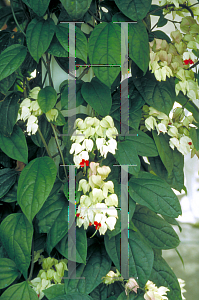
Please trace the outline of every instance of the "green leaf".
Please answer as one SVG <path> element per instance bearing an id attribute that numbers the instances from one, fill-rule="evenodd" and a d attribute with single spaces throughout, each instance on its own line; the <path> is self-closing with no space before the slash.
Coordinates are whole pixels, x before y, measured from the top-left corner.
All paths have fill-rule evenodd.
<path id="1" fill-rule="evenodd" d="M 161 16 L 160 17 L 158 21 L 157 26 L 158 27 L 162 27 L 166 25 L 168 21 L 166 18 L 165 19 L 163 15 Z"/>
<path id="2" fill-rule="evenodd" d="M 7 92 L 11 87 L 14 83 L 16 79 L 16 75 L 17 74 L 13 73 L 12 74 L 5 78 L 1 81 L 0 82 L 0 88 L 1 94 L 2 92 L 5 96 Z"/>
<path id="3" fill-rule="evenodd" d="M 66 124 L 66 123 L 65 119 L 62 113 L 58 110 L 58 115 L 56 119 L 57 120 L 53 120 L 52 123 L 57 126 L 62 126 Z"/>
<path id="4" fill-rule="evenodd" d="M 106 234 L 105 233 L 104 239 L 105 247 L 108 254 L 114 264 L 116 268 L 120 271 L 120 234 L 118 234 L 115 236 L 109 239 L 109 236 Z"/>
<path id="5" fill-rule="evenodd" d="M 16 266 L 15 262 L 9 259 L 5 258 L 1 258 L 0 261 L 0 289 L 2 289 L 8 287 L 20 274 L 20 273 Z"/>
<path id="6" fill-rule="evenodd" d="M 149 43 L 148 34 L 145 26 L 141 20 L 137 23 L 129 24 L 129 55 L 130 57 L 144 73 L 145 74 L 148 68 L 149 64 Z"/>
<path id="7" fill-rule="evenodd" d="M 153 36 L 154 38 L 166 40 L 169 44 L 171 41 L 170 37 L 165 33 L 163 31 L 157 30 L 158 31 L 153 31 L 150 33 L 152 37 Z"/>
<path id="8" fill-rule="evenodd" d="M 68 293 L 77 291 L 84 294 L 88 294 L 92 292 L 101 282 L 101 278 L 106 275 L 109 271 L 111 266 L 111 261 L 107 254 L 107 253 L 103 244 L 94 244 L 89 247 L 88 248 L 87 261 L 86 265 L 82 264 L 79 264 L 76 268 L 76 277 L 85 277 L 85 279 L 65 279 L 65 291 Z M 66 276 L 68 276 L 68 272 L 66 272 Z"/>
<path id="9" fill-rule="evenodd" d="M 173 169 L 174 160 L 173 159 L 173 151 L 169 145 L 169 143 L 170 137 L 166 134 L 162 134 L 161 132 L 158 136 L 158 134 L 154 129 L 152 132 L 154 140 L 156 145 L 161 159 L 168 172 L 169 175 L 169 177 Z"/>
<path id="10" fill-rule="evenodd" d="M 75 252 L 74 247 L 76 247 L 76 257 L 75 261 L 78 263 L 82 263 L 86 264 L 87 248 L 87 241 L 86 232 L 83 227 L 76 227 L 76 246 L 73 242 L 73 244 L 68 244 L 68 232 L 57 245 L 56 248 L 64 257 L 68 258 L 68 251 L 71 253 Z M 71 254 L 70 257 L 72 256 Z"/>
<path id="11" fill-rule="evenodd" d="M 0 132 L 5 135 L 8 136 L 9 136 L 12 134 L 13 130 L 13 128 L 17 120 L 17 118 L 19 107 L 18 100 L 19 102 L 20 96 L 15 92 L 11 93 L 3 100 L 5 101 L 0 102 L 0 117 L 1 121 L 0 126 Z"/>
<path id="12" fill-rule="evenodd" d="M 32 289 L 27 281 L 23 281 L 23 282 L 13 285 L 10 287 L 2 294 L 1 299 L 2 300 L 11 300 L 15 299 L 22 300 L 20 299 L 29 300 L 38 300 L 38 297 L 35 291 Z"/>
<path id="13" fill-rule="evenodd" d="M 137 295 L 133 292 L 134 293 L 130 293 L 129 296 L 128 300 L 144 300 L 143 296 L 141 295 Z M 123 291 L 119 296 L 117 299 L 118 300 L 126 300 L 127 298 L 125 291 Z"/>
<path id="14" fill-rule="evenodd" d="M 28 149 L 25 136 L 22 130 L 19 126 L 15 125 L 13 131 L 12 135 L 9 137 L 3 136 L 5 135 L 0 134 L 0 147 L 3 152 L 10 157 L 15 160 L 17 160 L 25 163 L 26 165 L 28 162 Z"/>
<path id="15" fill-rule="evenodd" d="M 54 162 L 51 158 L 47 157 L 41 157 L 33 160 L 24 168 L 20 175 L 18 183 L 17 198 L 18 203 L 29 221 L 32 222 L 33 218 L 39 211 L 43 205 L 49 195 L 54 183 L 57 173 L 57 169 Z"/>
<path id="16" fill-rule="evenodd" d="M 7 194 L 7 193 L 13 185 L 15 182 L 17 178 L 18 172 L 13 169 L 7 168 L 5 168 L 0 170 L 0 198 Z"/>
<path id="17" fill-rule="evenodd" d="M 39 91 L 38 96 L 38 103 L 42 111 L 45 113 L 52 109 L 55 105 L 57 100 L 57 94 L 54 88 L 50 86 L 47 86 Z"/>
<path id="18" fill-rule="evenodd" d="M 55 35 L 54 36 L 48 49 L 47 48 L 47 52 L 54 56 L 59 57 L 68 57 L 68 51 L 65 50 Z"/>
<path id="19" fill-rule="evenodd" d="M 190 137 L 192 140 L 193 144 L 197 151 L 198 149 L 199 151 L 199 129 L 191 128 L 189 132 L 190 136 Z"/>
<path id="20" fill-rule="evenodd" d="M 43 136 L 47 144 L 48 144 L 52 134 L 52 128 L 50 124 L 43 115 L 42 115 L 38 122 L 39 129 L 40 129 Z M 39 147 L 44 147 L 44 145 L 38 132 L 37 130 L 36 134 L 32 135 L 31 136 L 32 141 Z"/>
<path id="21" fill-rule="evenodd" d="M 160 217 L 158 215 L 147 208 L 143 206 L 137 205 L 136 210 L 133 216 L 133 221 L 135 225 L 146 239 L 148 240 L 152 248 L 159 249 L 165 249 L 163 250 L 175 248 L 179 245 L 180 242 L 178 236 L 170 224 Z"/>
<path id="22" fill-rule="evenodd" d="M 115 157 L 117 161 L 118 161 L 120 165 L 135 165 L 133 166 L 129 166 L 128 169 L 129 173 L 134 175 L 138 173 L 140 169 L 140 162 L 139 158 L 137 154 L 136 148 L 134 146 L 134 142 L 129 140 L 124 140 L 126 141 L 118 142 L 117 146 L 118 150 L 116 150 L 116 154 Z"/>
<path id="23" fill-rule="evenodd" d="M 0 226 L 0 237 L 4 247 L 6 250 L 9 256 L 16 264 L 18 268 L 22 273 L 27 280 L 27 273 L 30 262 L 31 247 L 32 243 L 33 231 L 33 227 L 22 213 L 14 213 L 16 214 L 11 214 L 6 217 L 3 221 Z"/>
<path id="24" fill-rule="evenodd" d="M 6 48 L 0 55 L 0 71 L 1 69 L 0 76 L 0 81 L 12 74 L 15 70 L 16 71 L 23 62 L 26 56 L 27 52 L 27 48 L 24 46 L 18 44 L 14 44 Z"/>
<path id="25" fill-rule="evenodd" d="M 94 77 L 91 81 L 92 82 L 87 82 L 83 83 L 81 90 L 82 95 L 85 100 L 96 112 L 102 116 L 105 116 L 109 114 L 112 104 L 111 92 L 109 88 L 98 79 L 99 78 Z"/>
<path id="26" fill-rule="evenodd" d="M 147 207 L 153 211 L 157 213 L 163 214 L 167 216 L 177 218 L 181 213 L 181 207 L 179 201 L 177 197 L 170 187 L 165 181 L 154 175 L 146 172 L 140 172 L 137 178 L 131 178 L 129 182 L 129 193 L 133 200 L 138 203 Z"/>
<path id="27" fill-rule="evenodd" d="M 48 48 L 54 35 L 55 27 L 54 21 L 50 18 L 46 20 L 42 19 L 39 19 L 35 18 L 28 25 L 26 33 L 28 50 L 38 64 L 39 60 Z"/>
<path id="28" fill-rule="evenodd" d="M 47 248 L 49 255 L 51 251 L 65 235 L 67 233 L 68 229 L 68 202 L 64 195 L 62 194 L 56 194 L 50 198 L 47 199 L 39 213 L 38 212 L 37 218 L 39 221 L 38 225 L 40 230 L 40 232 L 47 233 Z"/>
<path id="29" fill-rule="evenodd" d="M 81 88 L 84 82 L 81 80 L 76 79 L 76 107 L 78 107 L 80 105 L 86 104 L 86 103 L 83 97 L 81 92 Z M 61 88 L 61 105 L 62 109 L 64 109 L 68 110 L 68 81 L 67 79 L 65 86 L 63 87 L 63 91 Z"/>
<path id="30" fill-rule="evenodd" d="M 149 10 L 151 5 L 152 0 L 126 0 L 125 2 L 122 0 L 115 0 L 115 2 L 119 9 L 128 17 L 132 20 L 137 21 L 137 20 L 141 20 L 145 17 Z"/>
<path id="31" fill-rule="evenodd" d="M 51 300 L 56 297 L 59 296 L 65 295 L 65 292 L 64 285 L 60 284 L 56 284 L 44 290 L 43 291 L 46 297 L 50 300 Z"/>
<path id="32" fill-rule="evenodd" d="M 121 57 L 121 27 L 117 24 L 108 23 L 104 22 L 96 26 L 92 32 L 89 39 L 88 50 L 90 63 L 93 64 L 114 65 L 113 67 L 107 66 L 97 67 L 93 67 L 94 72 L 97 77 L 105 84 L 110 88 L 120 71 Z M 122 39 L 123 44 L 125 45 L 125 43 Z M 115 65 L 119 65 L 118 67 Z"/>
<path id="33" fill-rule="evenodd" d="M 91 4 L 92 0 L 74 0 L 76 1 L 68 0 L 61 0 L 61 2 L 66 10 L 68 14 L 69 14 L 72 19 L 78 19 L 82 18 L 89 8 Z"/>
<path id="34" fill-rule="evenodd" d="M 73 299 L 78 300 L 91 300 L 93 299 L 89 296 L 85 294 L 76 292 L 77 293 L 67 293 L 66 295 L 60 296 L 57 297 L 52 299 L 52 298 L 50 299 L 55 300 L 75 300 Z"/>
<path id="35" fill-rule="evenodd" d="M 27 4 L 38 16 L 42 17 L 45 13 L 47 9 L 50 2 L 50 0 L 23 0 L 23 2 Z"/>
<path id="36" fill-rule="evenodd" d="M 17 190 L 18 184 L 16 181 L 15 183 L 8 192 L 2 199 L 1 197 L 1 201 L 9 203 L 16 202 L 17 200 Z"/>
<path id="37" fill-rule="evenodd" d="M 138 155 L 143 156 L 151 157 L 158 156 L 158 155 L 157 149 L 154 142 L 152 138 L 151 138 L 145 133 L 139 130 L 138 131 L 134 130 L 129 131 L 129 134 L 134 134 L 134 136 L 126 136 L 126 140 L 128 140 L 133 141 L 135 149 L 137 150 Z"/>
<path id="38" fill-rule="evenodd" d="M 148 280 L 152 270 L 154 258 L 154 254 L 152 249 L 139 232 L 134 232 L 133 230 L 129 230 L 129 277 L 138 278 L 136 280 L 138 283 L 140 287 L 144 287 L 145 285 Z"/>
<path id="39" fill-rule="evenodd" d="M 76 57 L 82 60 L 86 63 L 87 63 L 88 48 L 88 44 L 87 39 L 84 33 L 76 26 L 75 28 L 76 38 Z M 82 0 L 81 3 L 82 5 Z"/>
<path id="40" fill-rule="evenodd" d="M 160 256 L 155 253 L 154 263 L 152 271 L 150 276 L 150 280 L 154 282 L 158 287 L 163 286 L 168 287 L 170 291 L 171 292 L 167 292 L 168 299 L 177 300 L 182 300 L 181 294 L 181 290 L 176 276 L 164 259 Z"/>

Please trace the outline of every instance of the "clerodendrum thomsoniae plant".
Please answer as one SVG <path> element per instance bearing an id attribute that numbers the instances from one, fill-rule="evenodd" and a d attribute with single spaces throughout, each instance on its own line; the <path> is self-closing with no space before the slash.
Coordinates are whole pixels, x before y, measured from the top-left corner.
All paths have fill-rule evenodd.
<path id="1" fill-rule="evenodd" d="M 89 300 L 107 299 L 184 300 L 184 281 L 177 278 L 173 271 L 162 257 L 162 251 L 178 247 L 180 240 L 171 224 L 179 226 L 176 219 L 181 213 L 180 203 L 172 188 L 178 191 L 185 190 L 183 173 L 184 157 L 187 153 L 199 156 L 199 109 L 195 104 L 198 97 L 198 83 L 199 1 L 161 0 L 158 5 L 149 0 L 103 0 L 43 0 L 2 1 L 0 3 L 0 145 L 0 300 L 73 299 Z M 168 22 L 173 23 L 174 29 L 169 36 L 160 30 L 155 30 Z M 159 15 L 158 23 L 151 25 L 151 18 Z M 75 125 L 70 132 L 71 119 Z M 181 17 L 181 22 L 175 20 L 176 15 Z"/>

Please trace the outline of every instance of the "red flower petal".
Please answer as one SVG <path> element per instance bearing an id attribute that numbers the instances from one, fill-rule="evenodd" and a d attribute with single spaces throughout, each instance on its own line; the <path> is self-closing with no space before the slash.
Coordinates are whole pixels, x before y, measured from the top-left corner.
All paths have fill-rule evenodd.
<path id="1" fill-rule="evenodd" d="M 88 165 L 89 167 L 89 160 L 86 160 L 82 159 L 81 163 L 80 161 L 80 166 L 83 167 L 84 167 L 85 163 L 87 167 Z"/>
<path id="2" fill-rule="evenodd" d="M 171 122 L 167 124 L 169 125 L 173 124 L 171 123 Z"/>
<path id="3" fill-rule="evenodd" d="M 98 224 L 98 222 L 96 221 L 94 221 L 94 225 L 97 226 Z"/>
<path id="4" fill-rule="evenodd" d="M 77 212 L 76 217 L 79 217 L 80 215 L 80 213 L 78 213 Z"/>
<path id="5" fill-rule="evenodd" d="M 90 221 L 89 226 L 92 226 L 92 223 Z"/>
<path id="6" fill-rule="evenodd" d="M 189 60 L 184 60 L 184 64 L 187 65 L 189 64 Z"/>
<path id="7" fill-rule="evenodd" d="M 189 63 L 192 64 L 194 63 L 193 60 L 189 59 Z"/>
<path id="8" fill-rule="evenodd" d="M 187 143 L 190 145 L 192 145 L 192 142 Z"/>
<path id="9" fill-rule="evenodd" d="M 98 226 L 101 227 L 101 223 L 98 223 Z"/>

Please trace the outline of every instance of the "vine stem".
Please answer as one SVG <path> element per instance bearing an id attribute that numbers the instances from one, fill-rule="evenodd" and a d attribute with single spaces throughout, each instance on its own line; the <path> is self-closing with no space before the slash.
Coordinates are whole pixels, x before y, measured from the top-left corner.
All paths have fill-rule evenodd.
<path id="1" fill-rule="evenodd" d="M 13 0 L 10 0 L 10 4 L 12 13 L 16 24 L 17 26 L 24 35 L 25 37 L 26 35 L 19 24 L 16 18 L 15 13 L 13 7 Z"/>
<path id="2" fill-rule="evenodd" d="M 52 157 L 48 147 L 42 133 L 41 132 L 41 131 L 38 126 L 38 132 L 45 147 L 48 154 L 51 159 L 52 159 Z"/>
<path id="3" fill-rule="evenodd" d="M 32 253 L 31 262 L 31 266 L 29 275 L 28 280 L 29 282 L 31 279 L 33 274 L 34 264 L 34 242 L 32 238 L 32 248 L 31 255 Z"/>
<path id="4" fill-rule="evenodd" d="M 47 71 L 49 78 L 49 84 L 53 87 L 54 87 L 53 84 L 52 78 L 51 75 L 49 62 L 47 59 L 47 64 L 45 61 L 43 57 L 41 57 L 41 59 Z"/>
<path id="5" fill-rule="evenodd" d="M 57 134 L 54 127 L 52 123 L 50 123 L 53 130 L 53 132 L 55 136 L 55 140 L 60 154 L 62 161 L 64 169 L 64 171 L 67 179 L 67 177 L 68 177 L 65 165 L 65 163 L 62 151 L 60 147 Z"/>

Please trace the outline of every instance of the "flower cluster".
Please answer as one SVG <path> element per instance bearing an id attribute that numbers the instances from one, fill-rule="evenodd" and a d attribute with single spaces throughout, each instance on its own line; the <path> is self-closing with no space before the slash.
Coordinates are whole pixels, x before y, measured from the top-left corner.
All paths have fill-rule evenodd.
<path id="1" fill-rule="evenodd" d="M 118 198 L 116 194 L 114 194 L 114 185 L 112 181 L 104 181 L 108 176 L 111 170 L 108 166 L 104 166 L 100 167 L 99 163 L 91 162 L 90 164 L 90 168 L 88 171 L 88 181 L 85 179 L 81 179 L 79 182 L 79 186 L 78 191 L 83 191 L 84 194 L 80 197 L 80 204 L 76 213 L 77 219 L 77 226 L 80 227 L 83 225 L 85 230 L 90 226 L 94 225 L 96 230 L 99 230 L 99 233 L 104 235 L 107 229 L 112 230 L 114 229 L 116 222 L 117 215 L 117 211 L 116 207 L 118 206 Z"/>
<path id="2" fill-rule="evenodd" d="M 174 4 L 176 8 L 179 8 L 179 4 L 184 4 L 185 1 L 183 0 L 161 0 L 160 2 L 159 0 L 160 6 L 171 4 Z"/>
<path id="3" fill-rule="evenodd" d="M 51 257 L 44 258 L 41 254 L 41 257 L 39 253 L 34 252 L 34 257 L 37 256 L 37 260 L 38 258 L 40 264 L 42 264 L 42 268 L 39 272 L 36 278 L 35 278 L 29 282 L 29 283 L 33 289 L 37 294 L 39 299 L 42 299 L 44 296 L 43 290 L 44 290 L 55 284 L 61 284 L 62 278 L 64 275 L 64 270 L 68 270 L 67 265 L 67 259 L 62 259 L 58 261 L 58 260 Z M 35 259 L 34 262 L 36 261 Z"/>
<path id="4" fill-rule="evenodd" d="M 169 289 L 163 286 L 160 286 L 158 289 L 157 287 L 154 283 L 148 280 L 145 286 L 145 291 L 146 291 L 144 295 L 144 299 L 147 300 L 168 300 L 168 297 L 166 295 L 168 291 L 170 291 Z"/>
<path id="5" fill-rule="evenodd" d="M 187 300 L 186 299 L 183 294 L 183 293 L 187 291 L 184 289 L 185 283 L 185 281 L 179 278 L 178 277 L 178 281 L 181 289 L 181 296 L 183 300 Z"/>
<path id="6" fill-rule="evenodd" d="M 172 119 L 165 114 L 157 110 L 152 107 L 149 107 L 145 105 L 142 110 L 150 116 L 145 119 L 145 124 L 146 128 L 150 131 L 156 129 L 159 135 L 162 131 L 163 134 L 167 133 L 171 137 L 169 143 L 170 147 L 174 150 L 175 146 L 179 152 L 180 152 L 184 155 L 188 154 L 194 148 L 192 140 L 189 135 L 189 132 L 191 128 L 192 122 L 195 121 L 194 117 L 191 115 L 185 117 L 183 108 L 178 107 L 174 110 Z"/>
<path id="7" fill-rule="evenodd" d="M 115 282 L 116 281 L 123 281 L 124 279 L 121 275 L 117 269 L 116 268 L 116 273 L 112 271 L 112 270 L 107 273 L 106 276 L 101 278 L 102 280 L 103 278 L 102 282 L 107 285 L 109 285 Z"/>
<path id="8" fill-rule="evenodd" d="M 27 119 L 27 129 L 28 135 L 34 134 L 37 132 L 38 128 L 38 119 L 37 117 L 43 114 L 43 113 L 39 105 L 37 100 L 39 91 L 40 91 L 40 87 L 35 87 L 35 88 L 31 90 L 29 94 L 29 98 L 25 98 L 20 105 L 20 108 L 18 114 L 17 120 L 21 119 L 25 122 Z M 49 122 L 56 119 L 58 115 L 58 110 L 56 109 L 52 109 L 46 113 L 46 116 Z M 31 98 L 32 99 L 34 100 L 32 102 Z"/>
<path id="9" fill-rule="evenodd" d="M 165 81 L 167 77 L 177 77 L 177 82 L 175 86 L 176 96 L 181 91 L 194 101 L 199 97 L 198 90 L 198 84 L 195 80 L 194 73 L 190 67 L 196 60 L 195 54 L 187 49 L 197 50 L 197 46 L 196 43 L 199 43 L 199 26 L 196 22 L 192 17 L 183 17 L 180 27 L 185 34 L 183 34 L 178 30 L 171 32 L 172 43 L 167 43 L 167 40 L 155 39 L 149 43 L 150 47 L 150 57 L 149 68 L 155 76 L 158 81 Z"/>
<path id="10" fill-rule="evenodd" d="M 70 154 L 74 154 L 74 162 L 78 169 L 80 167 L 80 163 L 84 160 L 86 161 L 89 160 L 89 156 L 88 152 L 98 149 L 101 155 L 106 158 L 108 152 L 115 154 L 115 151 L 117 148 L 116 136 L 118 133 L 117 129 L 114 127 L 114 123 L 112 117 L 107 116 L 100 121 L 95 117 L 88 117 L 83 120 L 79 118 L 75 121 L 75 127 L 76 129 L 71 138 L 74 143 L 72 145 L 70 150 Z M 95 141 L 96 147 L 94 144 Z"/>

